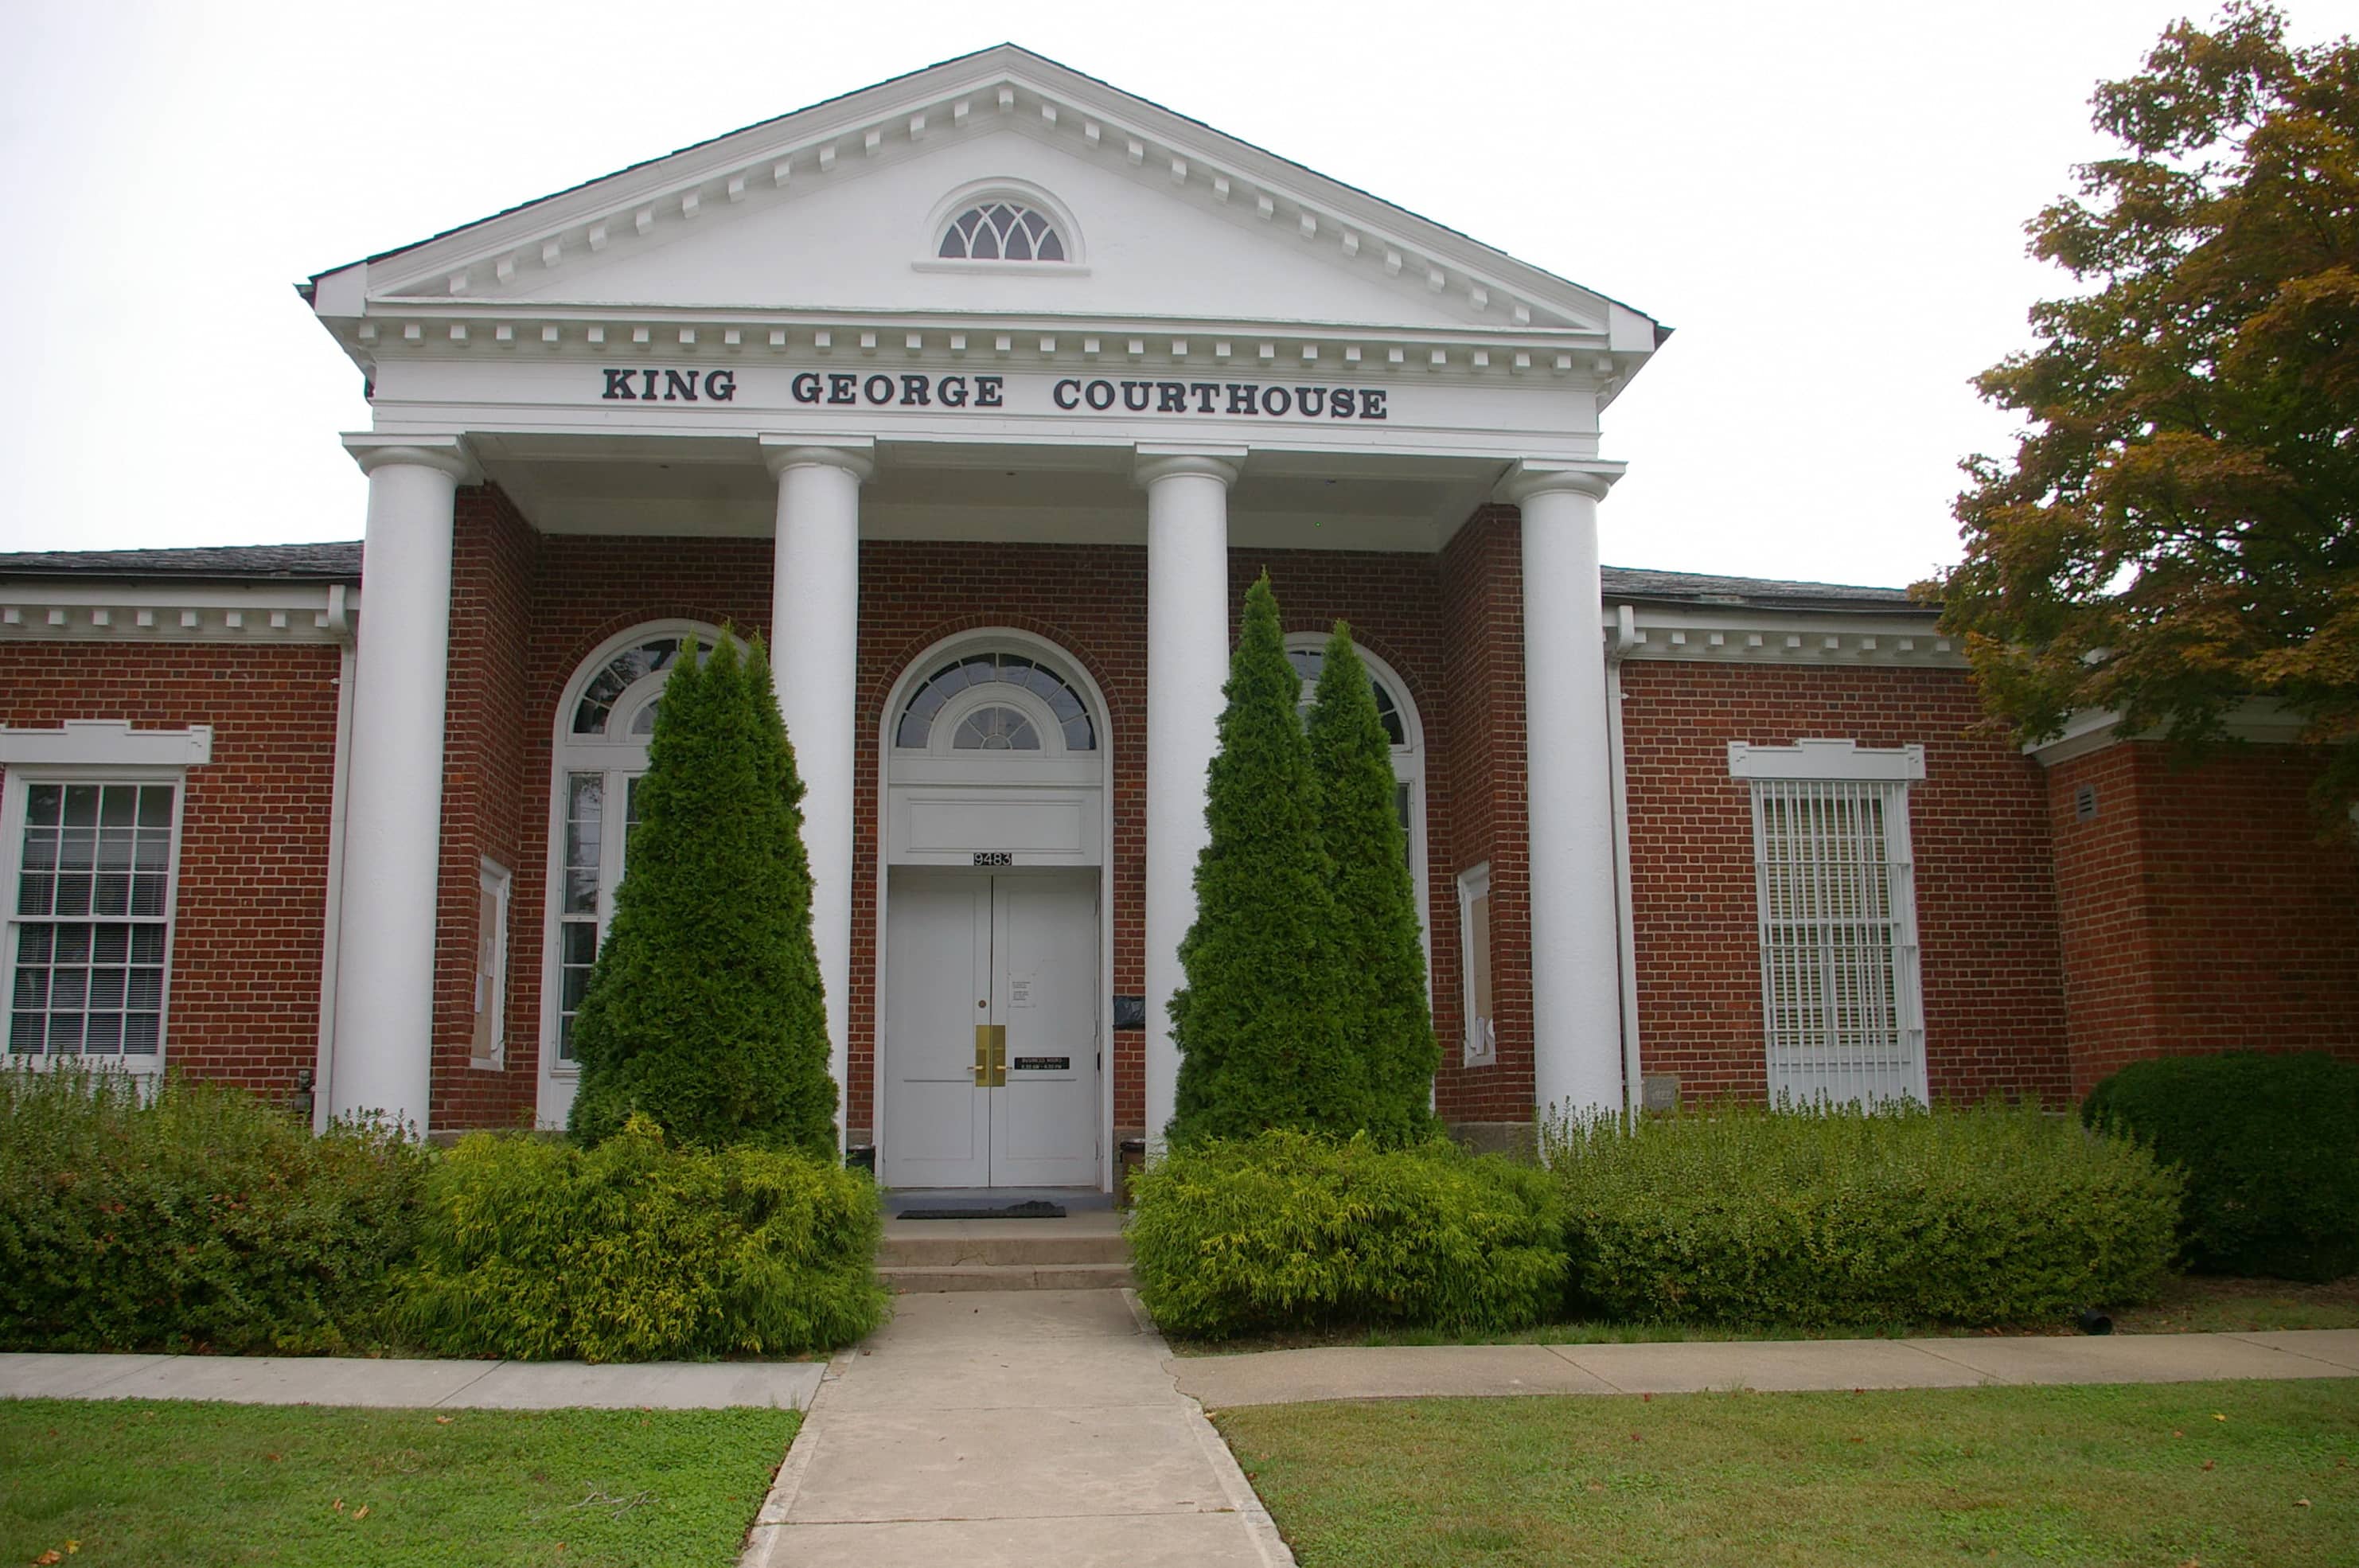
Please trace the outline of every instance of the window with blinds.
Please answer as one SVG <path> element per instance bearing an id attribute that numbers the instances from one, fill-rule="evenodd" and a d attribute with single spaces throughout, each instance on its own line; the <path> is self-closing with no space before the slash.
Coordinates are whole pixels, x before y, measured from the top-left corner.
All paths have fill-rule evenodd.
<path id="1" fill-rule="evenodd" d="M 1909 763 L 1921 778 L 1921 750 L 1817 755 L 1828 777 L 1809 777 L 1811 753 L 1791 753 L 1750 771 L 1768 1088 L 1773 1101 L 1866 1103 L 1926 1098 L 1924 1045 L 1908 804 Z M 1773 748 L 1745 748 L 1756 758 Z"/>

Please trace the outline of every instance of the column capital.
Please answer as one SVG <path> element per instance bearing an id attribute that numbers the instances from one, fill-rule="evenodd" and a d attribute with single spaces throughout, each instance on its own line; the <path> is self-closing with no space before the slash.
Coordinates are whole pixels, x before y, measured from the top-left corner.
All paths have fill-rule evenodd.
<path id="1" fill-rule="evenodd" d="M 481 484 L 484 476 L 462 434 L 408 434 L 380 432 L 346 432 L 341 437 L 343 445 L 364 474 L 372 474 L 383 467 L 397 465 L 427 467 L 451 475 L 462 485 Z"/>
<path id="2" fill-rule="evenodd" d="M 774 479 L 792 468 L 818 466 L 838 468 L 852 474 L 855 481 L 865 483 L 875 473 L 875 442 L 872 437 L 821 437 L 787 433 L 764 433 L 758 438 L 765 463 Z"/>
<path id="3" fill-rule="evenodd" d="M 1217 479 L 1225 489 L 1236 482 L 1249 450 L 1242 446 L 1152 444 L 1141 443 L 1135 447 L 1135 483 L 1145 488 L 1161 479 L 1180 474 L 1192 474 Z"/>
<path id="4" fill-rule="evenodd" d="M 1500 497 L 1519 506 L 1532 496 L 1555 492 L 1571 492 L 1601 500 L 1627 468 L 1624 463 L 1597 461 L 1519 461 L 1497 487 Z"/>

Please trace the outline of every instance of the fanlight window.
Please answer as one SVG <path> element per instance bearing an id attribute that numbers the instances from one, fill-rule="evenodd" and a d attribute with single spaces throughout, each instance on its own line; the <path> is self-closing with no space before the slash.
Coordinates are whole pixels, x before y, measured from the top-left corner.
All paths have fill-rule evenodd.
<path id="1" fill-rule="evenodd" d="M 573 736 L 603 737 L 614 733 L 609 728 L 616 702 L 637 682 L 653 674 L 668 670 L 677 659 L 685 639 L 669 636 L 651 639 L 616 653 L 585 687 L 576 706 L 570 728 Z M 648 702 L 631 716 L 627 733 L 644 736 L 651 734 L 658 702 Z M 700 648 L 700 664 L 711 652 L 709 646 Z"/>
<path id="2" fill-rule="evenodd" d="M 973 712 L 960 724 L 953 736 L 954 750 L 1009 750 L 1039 751 L 1041 741 L 1031 721 L 1016 709 L 994 704 Z"/>
<path id="3" fill-rule="evenodd" d="M 937 255 L 941 258 L 959 259 L 1062 262 L 1068 259 L 1064 242 L 1051 220 L 1043 212 L 1011 201 L 993 200 L 967 209 L 954 218 L 941 237 Z"/>
<path id="4" fill-rule="evenodd" d="M 969 688 L 1004 683 L 1029 692 L 1046 702 L 1060 727 L 1067 753 L 1095 751 L 1095 730 L 1085 702 L 1071 685 L 1050 667 L 1014 653 L 984 653 L 963 657 L 940 669 L 919 686 L 904 709 L 896 728 L 895 745 L 903 749 L 927 749 L 935 718 L 951 698 Z M 1041 737 L 1023 713 L 1006 706 L 985 706 L 966 716 L 953 735 L 953 750 L 1042 750 Z"/>

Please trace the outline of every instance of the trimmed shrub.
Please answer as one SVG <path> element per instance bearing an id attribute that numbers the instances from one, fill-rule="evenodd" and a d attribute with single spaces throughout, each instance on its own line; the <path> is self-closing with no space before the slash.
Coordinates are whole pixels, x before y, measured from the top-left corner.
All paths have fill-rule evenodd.
<path id="1" fill-rule="evenodd" d="M 448 1355 L 605 1362 L 790 1354 L 846 1344 L 879 1325 L 888 1304 L 872 1267 L 881 1225 L 876 1190 L 866 1175 L 792 1149 L 670 1148 L 651 1119 L 634 1116 L 618 1135 L 591 1149 L 530 1136 L 475 1134 L 462 1139 L 438 1164 L 429 1186 L 418 1265 L 408 1277 L 399 1321 L 423 1345 Z"/>
<path id="2" fill-rule="evenodd" d="M 2284 1053 L 2238 1052 L 2136 1061 L 2097 1084 L 2082 1106 L 2083 1121 L 2133 1137 L 2184 1172 L 2187 1189 L 2180 1235 L 2187 1262 L 2198 1271 L 2324 1281 L 2359 1271 L 2359 1066 L 2317 1052 Z"/>
<path id="3" fill-rule="evenodd" d="M 1549 1128 L 1548 1156 L 1566 1195 L 1566 1236 L 1579 1309 L 1618 1319 L 1827 1323 L 1932 1321 L 1973 1325 L 2053 1321 L 2084 1306 L 2147 1299 L 2167 1275 L 2181 1184 L 2135 1143 L 2086 1134 L 2068 1118 L 1995 1105 L 1984 1108 L 1779 1111 L 1735 1106 L 1645 1124 L 1635 1132 L 1612 1118 Z"/>
<path id="4" fill-rule="evenodd" d="M 1430 1094 L 1440 1052 L 1432 1024 L 1421 932 L 1404 831 L 1399 819 L 1390 744 L 1375 700 L 1371 680 L 1344 624 L 1339 622 L 1327 645 L 1306 732 L 1322 840 L 1331 860 L 1335 957 L 1344 977 L 1340 999 L 1347 1048 L 1359 1058 L 1367 1085 L 1365 1127 L 1382 1142 L 1419 1141 L 1433 1133 Z"/>
<path id="5" fill-rule="evenodd" d="M 1271 1127 L 1306 1127 L 1347 1135 L 1366 1124 L 1367 1077 L 1345 1043 L 1342 1023 L 1344 980 L 1335 957 L 1331 861 L 1321 846 L 1306 739 L 1298 712 L 1301 682 L 1285 653 L 1277 607 L 1266 573 L 1248 592 L 1219 724 L 1220 747 L 1208 770 L 1206 812 L 1209 835 L 1196 869 L 1197 918 L 1179 948 L 1186 983 L 1169 1002 L 1173 1038 L 1180 1055 L 1169 1137 L 1175 1141 L 1247 1136 Z"/>
<path id="6" fill-rule="evenodd" d="M 121 1073 L 60 1067 L 0 1069 L 0 1349 L 35 1351 L 340 1351 L 378 1341 L 387 1270 L 411 1250 L 428 1156 L 416 1142 L 388 1129 L 341 1127 L 321 1137 L 242 1089 L 169 1077 L 147 1088 Z"/>
<path id="7" fill-rule="evenodd" d="M 1473 1156 L 1442 1140 L 1387 1149 L 1364 1135 L 1344 1141 L 1293 1130 L 1274 1130 L 1246 1140 L 1213 1140 L 1177 1149 L 1133 1180 L 1136 1208 L 1127 1233 L 1143 1300 L 1160 1325 L 1176 1334 L 1212 1340 L 1255 1331 L 1352 1324 L 1424 1325 L 1453 1330 L 1506 1330 L 1547 1320 L 1562 1301 L 1565 1270 L 1555 1194 L 1546 1173 L 1492 1156 Z"/>
<path id="8" fill-rule="evenodd" d="M 742 1142 L 835 1158 L 836 1088 L 830 1074 L 825 1016 L 811 928 L 812 884 L 801 835 L 801 786 L 760 644 L 745 648 L 725 632 L 707 660 L 690 644 L 672 668 L 650 741 L 649 770 L 638 783 L 639 813 L 612 923 L 576 1019 L 574 1041 L 582 1072 L 570 1122 L 576 1138 L 591 1144 L 615 1135 L 633 1113 L 649 1116 L 676 1141 L 713 1147 Z"/>

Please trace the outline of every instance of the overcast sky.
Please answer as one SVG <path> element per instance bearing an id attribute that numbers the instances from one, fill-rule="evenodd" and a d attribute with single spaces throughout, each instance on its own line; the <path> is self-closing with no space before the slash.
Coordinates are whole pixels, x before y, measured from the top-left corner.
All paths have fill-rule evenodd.
<path id="1" fill-rule="evenodd" d="M 1959 458 L 2009 448 L 2009 421 L 1977 403 L 1968 377 L 2027 341 L 2025 308 L 2063 280 L 2024 256 L 2022 224 L 2103 147 L 2087 125 L 2093 82 L 2132 73 L 2165 25 L 2191 7 L 2156 0 L 1980 0 L 1973 6 L 1637 0 L 1451 5 L 1158 3 L 824 5 L 408 0 L 396 7 L 230 0 L 0 0 L 0 193 L 12 218 L 0 265 L 16 343 L 0 384 L 0 550 L 354 539 L 365 485 L 335 437 L 369 422 L 356 372 L 294 296 L 293 281 L 679 147 L 976 48 L 1013 40 L 1643 309 L 1678 333 L 1606 415 L 1604 451 L 1631 468 L 1603 510 L 1605 560 L 1623 565 L 1899 584 L 1954 559 Z M 2294 35 L 2322 38 L 2330 16 L 2313 0 L 2296 0 Z"/>

